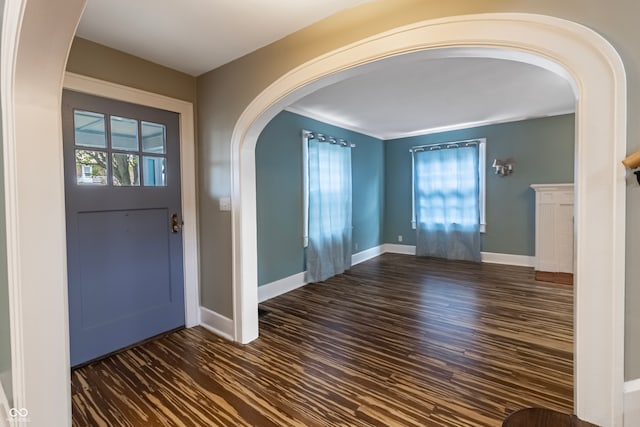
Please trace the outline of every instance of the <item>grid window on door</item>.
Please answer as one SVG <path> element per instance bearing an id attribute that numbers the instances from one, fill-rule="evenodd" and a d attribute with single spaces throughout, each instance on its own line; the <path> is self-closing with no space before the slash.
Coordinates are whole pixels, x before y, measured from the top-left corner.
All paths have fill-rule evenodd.
<path id="1" fill-rule="evenodd" d="M 108 185 L 121 187 L 144 186 L 167 186 L 166 164 L 166 125 L 94 112 L 74 110 L 75 157 L 76 163 L 76 184 L 81 185 Z"/>
<path id="2" fill-rule="evenodd" d="M 166 129 L 165 125 L 149 122 L 142 121 L 141 125 L 144 179 L 143 180 L 145 186 L 167 186 L 166 175 Z"/>

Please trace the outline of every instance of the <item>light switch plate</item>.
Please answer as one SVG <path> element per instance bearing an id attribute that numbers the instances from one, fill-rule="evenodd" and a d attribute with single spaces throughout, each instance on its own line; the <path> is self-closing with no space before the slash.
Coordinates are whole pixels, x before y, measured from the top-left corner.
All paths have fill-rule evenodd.
<path id="1" fill-rule="evenodd" d="M 222 211 L 231 211 L 231 201 L 229 197 L 224 197 L 219 199 L 219 210 Z"/>

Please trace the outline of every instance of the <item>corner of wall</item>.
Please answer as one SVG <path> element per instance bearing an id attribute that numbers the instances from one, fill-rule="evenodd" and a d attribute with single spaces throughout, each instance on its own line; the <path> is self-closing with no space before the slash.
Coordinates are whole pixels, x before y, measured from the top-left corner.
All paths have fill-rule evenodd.
<path id="1" fill-rule="evenodd" d="M 211 332 L 230 341 L 235 341 L 233 331 L 234 329 L 233 320 L 226 317 L 218 313 L 204 307 L 200 307 L 200 325 Z"/>
<path id="2" fill-rule="evenodd" d="M 640 378 L 635 380 L 625 382 L 624 387 L 624 427 L 633 427 L 640 426 Z"/>

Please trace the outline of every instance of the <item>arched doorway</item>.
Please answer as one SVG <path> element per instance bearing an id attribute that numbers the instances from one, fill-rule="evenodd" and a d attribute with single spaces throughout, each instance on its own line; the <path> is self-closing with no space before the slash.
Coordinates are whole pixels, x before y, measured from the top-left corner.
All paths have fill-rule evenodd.
<path id="1" fill-rule="evenodd" d="M 619 163 L 626 153 L 626 81 L 622 62 L 612 46 L 591 30 L 571 22 L 545 16 L 520 14 L 485 14 L 431 20 L 396 29 L 367 39 L 314 59 L 284 75 L 261 93 L 245 110 L 236 124 L 232 138 L 234 273 L 234 327 L 236 340 L 245 343 L 258 337 L 256 231 L 255 146 L 259 133 L 277 113 L 292 102 L 317 89 L 348 77 L 377 60 L 405 53 L 433 49 L 450 49 L 451 55 L 496 57 L 532 63 L 564 76 L 572 83 L 578 99 L 576 114 L 576 241 L 575 350 L 575 392 L 576 412 L 583 418 L 602 425 L 622 425 L 624 291 L 624 205 L 625 189 L 624 170 Z"/>

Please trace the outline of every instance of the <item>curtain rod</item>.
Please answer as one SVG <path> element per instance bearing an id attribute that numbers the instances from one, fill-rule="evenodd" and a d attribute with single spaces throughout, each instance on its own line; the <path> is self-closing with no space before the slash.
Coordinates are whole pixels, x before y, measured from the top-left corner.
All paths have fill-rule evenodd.
<path id="1" fill-rule="evenodd" d="M 355 148 L 356 145 L 349 142 L 342 138 L 338 138 L 320 133 L 308 131 L 304 131 L 304 136 L 308 139 L 316 139 L 320 142 L 327 142 L 331 144 L 335 144 L 340 145 L 344 147 L 351 148 Z"/>
<path id="2" fill-rule="evenodd" d="M 465 140 L 448 142 L 436 144 L 428 144 L 419 146 L 411 147 L 409 151 L 413 153 L 414 152 L 447 148 L 457 148 L 461 146 L 467 146 L 476 145 L 480 143 L 480 139 L 471 139 L 469 140 Z"/>

